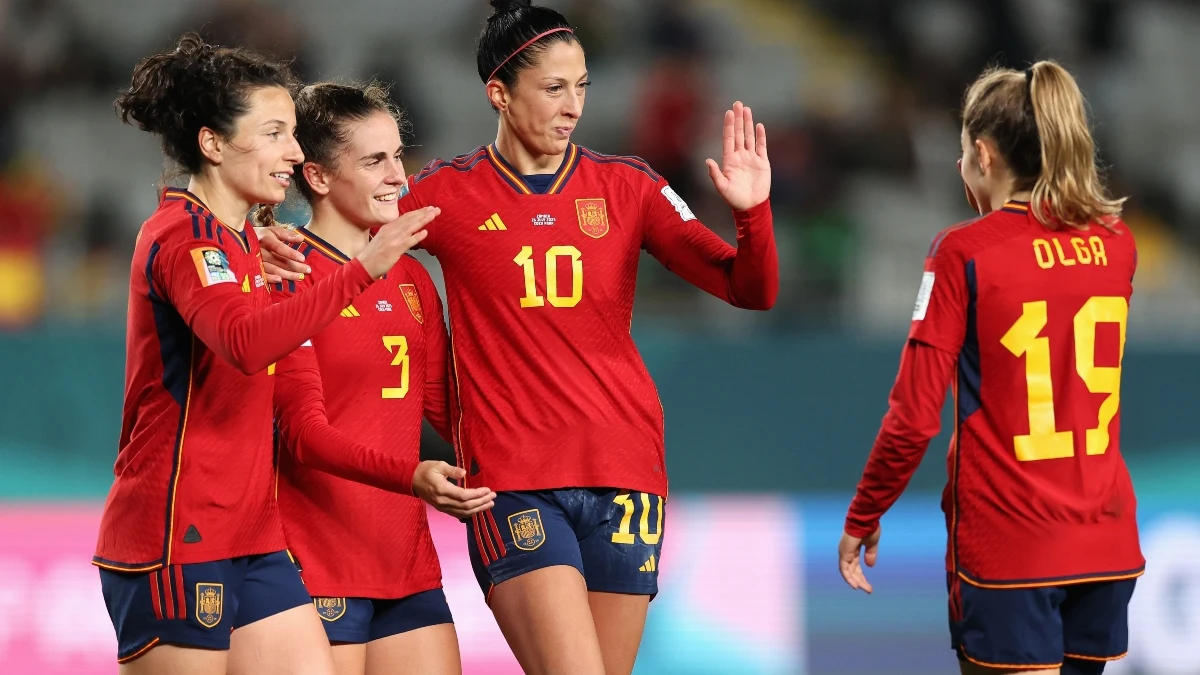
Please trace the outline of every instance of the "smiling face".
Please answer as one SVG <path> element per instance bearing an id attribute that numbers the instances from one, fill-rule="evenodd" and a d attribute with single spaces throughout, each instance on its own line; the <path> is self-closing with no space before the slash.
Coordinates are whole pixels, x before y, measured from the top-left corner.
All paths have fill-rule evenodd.
<path id="1" fill-rule="evenodd" d="M 507 123 L 516 133 L 522 144 L 534 155 L 560 155 L 565 152 L 571 135 L 582 114 L 589 82 L 583 48 L 576 42 L 558 42 L 553 43 L 538 55 L 533 65 L 520 71 L 514 89 L 496 93 L 502 96 L 504 104 L 497 106 Z"/>
<path id="2" fill-rule="evenodd" d="M 371 229 L 396 220 L 399 215 L 397 200 L 406 176 L 402 162 L 403 143 L 396 121 L 390 114 L 381 111 L 372 114 L 364 120 L 350 123 L 346 130 L 348 141 L 342 146 L 331 170 L 322 171 L 323 184 L 320 191 L 340 215 L 362 229 Z"/>
<path id="3" fill-rule="evenodd" d="M 294 135 L 296 127 L 295 107 L 289 92 L 285 88 L 272 86 L 256 89 L 247 95 L 247 112 L 237 120 L 235 134 L 223 144 L 208 135 L 208 140 L 219 153 L 219 171 L 223 179 L 242 199 L 251 204 L 278 204 L 284 201 L 290 184 L 294 165 L 303 161 L 303 153 Z M 206 140 L 202 129 L 202 147 Z"/>

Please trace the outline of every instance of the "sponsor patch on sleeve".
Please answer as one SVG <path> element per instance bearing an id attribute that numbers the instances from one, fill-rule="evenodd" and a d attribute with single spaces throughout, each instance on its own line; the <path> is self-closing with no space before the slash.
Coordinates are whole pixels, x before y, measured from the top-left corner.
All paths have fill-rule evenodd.
<path id="1" fill-rule="evenodd" d="M 926 315 L 935 279 L 935 275 L 933 271 L 928 271 L 923 274 L 921 283 L 919 288 L 912 318 L 913 321 L 923 320 Z"/>
<path id="2" fill-rule="evenodd" d="M 682 198 L 668 185 L 662 188 L 661 192 L 672 205 L 684 221 L 696 220 L 696 217 Z"/>
<path id="3" fill-rule="evenodd" d="M 237 283 L 237 279 L 230 266 L 227 256 L 223 251 L 215 247 L 201 247 L 190 250 L 202 284 L 205 287 L 221 283 Z"/>

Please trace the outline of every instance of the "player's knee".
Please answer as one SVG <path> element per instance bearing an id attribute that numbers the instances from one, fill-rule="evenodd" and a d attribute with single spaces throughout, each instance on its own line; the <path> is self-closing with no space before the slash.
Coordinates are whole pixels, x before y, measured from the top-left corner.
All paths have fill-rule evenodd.
<path id="1" fill-rule="evenodd" d="M 1061 675 L 1101 675 L 1105 668 L 1107 662 L 1069 658 L 1065 658 L 1062 666 L 1060 670 Z"/>

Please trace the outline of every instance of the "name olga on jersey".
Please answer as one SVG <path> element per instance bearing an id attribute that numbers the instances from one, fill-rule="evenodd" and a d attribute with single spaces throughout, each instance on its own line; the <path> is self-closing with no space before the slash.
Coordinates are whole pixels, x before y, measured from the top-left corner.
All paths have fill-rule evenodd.
<path id="1" fill-rule="evenodd" d="M 1107 266 L 1108 262 L 1103 240 L 1097 236 L 1091 236 L 1086 240 L 1081 237 L 1070 237 L 1069 242 L 1071 250 L 1067 250 L 1059 239 L 1034 239 L 1032 243 L 1034 253 L 1038 266 L 1044 269 L 1050 269 L 1058 265 L 1066 267 L 1073 266 L 1077 264 Z"/>

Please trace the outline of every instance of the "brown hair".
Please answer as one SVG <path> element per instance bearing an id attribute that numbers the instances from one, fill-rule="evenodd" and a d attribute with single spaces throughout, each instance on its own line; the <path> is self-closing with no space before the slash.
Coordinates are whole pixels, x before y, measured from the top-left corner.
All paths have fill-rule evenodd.
<path id="1" fill-rule="evenodd" d="M 971 142 L 983 137 L 993 141 L 1013 174 L 1018 190 L 1032 190 L 1031 209 L 1038 221 L 1052 230 L 1064 226 L 1083 228 L 1094 222 L 1109 228 L 1120 214 L 1125 198 L 1112 198 L 1103 183 L 1097 163 L 1094 142 L 1089 128 L 1083 95 L 1072 75 L 1055 61 L 1039 61 L 1024 73 L 1008 68 L 993 68 L 986 71 L 967 89 L 962 115 L 963 125 Z"/>

